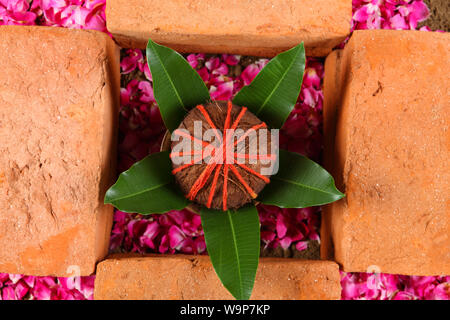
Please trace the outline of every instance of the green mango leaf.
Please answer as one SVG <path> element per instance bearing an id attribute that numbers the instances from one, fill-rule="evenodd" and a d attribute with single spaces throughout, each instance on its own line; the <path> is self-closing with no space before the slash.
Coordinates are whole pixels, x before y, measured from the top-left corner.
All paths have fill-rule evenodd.
<path id="1" fill-rule="evenodd" d="M 281 128 L 295 105 L 300 92 L 305 66 L 305 52 L 303 43 L 295 47 L 278 55 L 274 58 L 264 67 L 250 84 L 239 91 L 233 100 L 236 105 L 245 106 L 257 116 L 273 128 Z"/>
<path id="2" fill-rule="evenodd" d="M 199 75 L 180 54 L 173 50 L 164 46 L 157 44 L 150 39 L 148 43 L 146 52 L 147 56 L 147 61 L 152 75 L 153 83 L 154 96 L 160 110 L 162 118 L 167 128 L 171 132 L 176 129 L 184 118 L 188 110 L 197 105 L 210 100 L 209 91 Z"/>
<path id="3" fill-rule="evenodd" d="M 262 203 L 277 206 L 283 208 L 301 208 L 326 204 L 336 201 L 346 196 L 336 189 L 333 177 L 323 168 L 313 161 L 299 154 L 286 151 L 280 149 L 279 158 L 279 170 L 277 174 L 271 177 L 271 181 L 262 191 L 259 195 L 258 200 Z"/>
<path id="4" fill-rule="evenodd" d="M 216 273 L 224 286 L 236 299 L 243 300 L 248 300 L 252 292 L 259 260 L 260 244 L 260 225 L 258 213 L 255 207 L 252 205 L 241 208 L 236 211 L 221 211 L 204 208 L 201 209 L 201 217 L 207 249 L 212 263 Z"/>
<path id="5" fill-rule="evenodd" d="M 180 210 L 186 207 L 189 203 L 174 182 L 174 177 L 171 172 L 172 168 L 168 151 L 153 154 L 136 163 L 129 169 L 121 174 L 116 182 L 107 192 L 104 200 L 105 204 L 111 204 L 118 209 L 125 212 L 145 214 L 160 213 L 164 213 L 173 210 Z"/>

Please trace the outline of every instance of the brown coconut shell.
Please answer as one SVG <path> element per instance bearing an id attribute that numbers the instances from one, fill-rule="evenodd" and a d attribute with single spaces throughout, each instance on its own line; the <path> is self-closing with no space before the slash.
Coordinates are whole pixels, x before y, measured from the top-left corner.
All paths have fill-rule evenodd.
<path id="1" fill-rule="evenodd" d="M 217 165 L 191 200 L 198 204 L 218 210 L 231 209 L 236 209 L 252 201 L 269 181 L 270 176 L 260 174 L 261 168 L 271 166 L 258 159 L 252 160 L 246 159 L 242 164 L 245 168 L 237 164 L 226 164 Z M 185 130 L 199 141 L 203 141 L 203 137 L 194 131 L 194 121 L 201 121 L 202 133 L 212 128 L 211 124 L 222 133 L 224 129 L 228 111 L 228 103 L 224 101 L 217 101 L 202 105 L 203 111 L 198 107 L 191 110 L 177 129 Z M 170 144 L 172 152 L 171 156 L 175 179 L 185 195 L 193 197 L 192 191 L 201 179 L 202 173 L 204 178 L 208 165 L 205 161 L 180 169 L 186 163 L 178 164 L 174 161 L 177 154 L 173 149 L 180 143 L 187 143 L 182 139 L 170 141 L 170 135 L 166 135 L 163 141 L 163 148 Z M 232 104 L 229 113 L 229 122 L 231 126 L 241 114 L 236 130 L 241 129 L 245 132 L 256 127 L 256 137 L 260 130 L 268 129 L 264 123 L 248 110 L 243 111 L 242 107 Z M 241 154 L 249 154 L 249 143 L 256 143 L 258 154 L 260 154 L 259 139 L 254 136 L 246 138 L 245 146 L 237 145 L 235 151 Z M 271 151 L 271 135 L 267 133 L 267 151 Z M 225 179 L 225 166 L 229 167 L 226 181 Z M 191 141 L 191 149 L 194 150 L 196 142 Z M 197 148 L 207 151 L 199 143 Z M 176 136 L 177 130 L 171 136 Z M 209 122 L 205 115 L 209 116 Z"/>

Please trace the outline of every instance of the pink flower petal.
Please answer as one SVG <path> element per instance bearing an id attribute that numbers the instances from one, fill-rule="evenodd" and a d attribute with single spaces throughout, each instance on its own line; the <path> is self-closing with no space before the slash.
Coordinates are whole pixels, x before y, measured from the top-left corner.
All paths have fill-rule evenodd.
<path id="1" fill-rule="evenodd" d="M 241 74 L 240 76 L 243 81 L 244 85 L 249 85 L 260 71 L 260 67 L 259 67 L 255 64 L 249 64 L 251 65 L 247 66 Z"/>
<path id="2" fill-rule="evenodd" d="M 223 61 L 228 65 L 233 66 L 238 64 L 240 60 L 241 56 L 239 55 L 235 55 L 223 54 L 222 57 Z"/>
<path id="3" fill-rule="evenodd" d="M 140 81 L 138 87 L 141 92 L 140 101 L 146 103 L 155 102 L 155 100 L 152 86 L 151 86 L 150 82 L 146 81 Z"/>
<path id="4" fill-rule="evenodd" d="M 292 242 L 292 239 L 290 237 L 286 237 L 280 240 L 280 246 L 284 249 L 285 249 L 289 248 Z"/>
<path id="5" fill-rule="evenodd" d="M 220 59 L 217 57 L 213 57 L 209 59 L 205 62 L 205 64 L 206 68 L 211 72 L 219 67 L 220 63 Z"/>
<path id="6" fill-rule="evenodd" d="M 121 60 L 120 65 L 123 74 L 127 74 L 130 73 L 136 69 L 138 65 L 138 62 L 143 59 L 142 51 L 138 49 L 131 49 L 127 50 L 127 55 Z"/>
<path id="7" fill-rule="evenodd" d="M 285 237 L 286 234 L 288 229 L 286 223 L 286 219 L 285 221 L 284 215 L 280 214 L 279 213 L 277 218 L 276 225 L 277 235 L 280 239 L 281 238 Z"/>
<path id="8" fill-rule="evenodd" d="M 39 282 L 36 282 L 35 286 L 32 291 L 32 294 L 35 299 L 40 300 L 50 300 L 52 292 L 50 288 L 43 283 L 38 281 Z"/>
<path id="9" fill-rule="evenodd" d="M 321 78 L 318 74 L 315 68 L 307 68 L 305 71 L 303 82 L 304 87 L 308 87 L 312 86 L 318 89 L 320 88 L 321 82 Z"/>
<path id="10" fill-rule="evenodd" d="M 212 99 L 215 100 L 219 100 L 223 101 L 230 100 L 232 96 L 233 92 L 233 85 L 234 85 L 232 81 L 230 81 L 222 84 L 217 87 L 211 86 L 210 93 Z"/>
<path id="11" fill-rule="evenodd" d="M 308 247 L 308 241 L 301 241 L 297 242 L 296 246 L 296 250 L 301 251 L 306 250 Z"/>
<path id="12" fill-rule="evenodd" d="M 174 225 L 172 226 L 171 226 L 168 233 L 170 241 L 169 240 L 170 246 L 170 247 L 174 249 L 178 249 L 182 247 L 180 245 L 182 242 L 186 237 L 185 235 L 180 228 Z"/>
<path id="13" fill-rule="evenodd" d="M 15 296 L 17 300 L 21 300 L 26 296 L 29 291 L 29 287 L 22 281 L 21 281 L 16 285 L 15 290 Z"/>
<path id="14" fill-rule="evenodd" d="M 357 10 L 356 10 L 354 14 L 353 15 L 353 20 L 357 21 L 358 22 L 363 22 L 367 21 L 368 17 L 369 17 L 368 8 L 367 6 L 364 6 Z"/>
<path id="15" fill-rule="evenodd" d="M 404 30 L 409 29 L 409 27 L 405 20 L 406 19 L 399 14 L 395 14 L 390 20 L 391 26 L 393 29 L 400 30 Z"/>
<path id="16" fill-rule="evenodd" d="M 9 286 L 4 288 L 1 291 L 2 295 L 2 300 L 16 300 L 16 296 L 13 287 Z"/>

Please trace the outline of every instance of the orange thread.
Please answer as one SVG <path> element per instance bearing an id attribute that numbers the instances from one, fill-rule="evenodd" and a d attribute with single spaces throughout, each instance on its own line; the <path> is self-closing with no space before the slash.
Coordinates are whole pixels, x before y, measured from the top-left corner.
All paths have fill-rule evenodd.
<path id="1" fill-rule="evenodd" d="M 213 163 L 212 164 L 208 164 L 206 167 L 195 182 L 191 188 L 190 191 L 187 196 L 188 199 L 193 200 L 196 196 L 199 191 L 203 188 L 210 176 L 212 172 L 217 165 L 217 164 Z"/>
<path id="2" fill-rule="evenodd" d="M 227 211 L 228 184 L 229 168 L 252 198 L 256 198 L 256 194 L 252 188 L 246 182 L 233 164 L 227 164 L 226 154 L 226 150 L 230 137 L 227 137 L 227 131 L 230 127 L 232 106 L 232 102 L 228 100 L 227 107 L 227 113 L 224 125 L 224 129 L 222 142 L 218 149 L 222 148 L 222 154 L 224 162 L 223 167 L 223 174 L 224 178 L 222 199 L 223 205 L 223 210 Z M 192 186 L 186 198 L 194 200 L 198 193 L 205 185 L 211 176 L 211 174 L 215 171 L 212 182 L 206 207 L 210 208 L 213 200 L 222 166 L 219 162 L 219 157 L 220 153 L 215 154 L 215 148 L 212 153 L 212 158 Z M 216 134 L 217 138 L 221 139 L 217 128 L 212 121 L 210 116 L 202 104 L 197 107 Z M 239 153 L 234 153 L 234 157 L 249 159 L 274 159 L 276 155 L 247 155 Z M 210 146 L 211 144 L 196 138 L 180 130 L 176 130 L 175 134 L 189 138 L 193 141 L 200 144 L 204 147 Z M 267 183 L 271 181 L 269 179 L 243 164 L 238 164 L 241 168 L 261 179 Z M 204 150 L 196 151 L 186 152 L 171 153 L 171 157 L 202 154 L 202 161 L 205 156 Z M 253 128 L 254 131 L 267 125 L 263 122 L 246 131 L 234 144 L 234 146 L 247 137 Z M 233 123 L 230 129 L 235 130 L 247 110 L 247 107 L 243 107 Z M 174 174 L 197 163 L 193 161 L 177 168 L 172 171 Z"/>
<path id="3" fill-rule="evenodd" d="M 230 119 L 232 107 L 232 105 L 231 101 L 228 101 L 227 114 L 227 116 L 225 122 L 224 129 L 224 131 L 225 133 L 227 129 L 229 129 L 231 119 Z"/>
<path id="4" fill-rule="evenodd" d="M 254 126 L 249 129 L 236 141 L 235 140 L 234 146 L 235 146 L 240 142 L 243 140 L 250 134 L 251 130 L 255 130 L 255 131 L 261 128 L 265 128 L 266 126 L 267 125 L 263 122 L 259 124 Z"/>
<path id="5" fill-rule="evenodd" d="M 247 109 L 246 107 L 242 107 L 242 108 L 231 128 L 232 130 L 236 129 L 241 119 L 245 113 Z"/>
<path id="6" fill-rule="evenodd" d="M 208 143 L 204 141 L 194 137 L 193 136 L 188 134 L 181 130 L 178 129 L 174 131 L 175 135 L 183 136 L 184 137 L 189 138 L 193 141 L 201 144 L 205 147 L 209 146 L 210 143 Z"/>
<path id="7" fill-rule="evenodd" d="M 230 166 L 230 168 L 231 170 L 250 195 L 252 198 L 256 198 L 257 196 L 253 190 L 245 181 L 234 166 Z"/>
<path id="8" fill-rule="evenodd" d="M 227 209 L 227 190 L 228 172 L 228 165 L 226 164 L 224 164 L 224 176 L 223 193 L 223 211 L 226 211 Z"/>
<path id="9" fill-rule="evenodd" d="M 183 165 L 173 170 L 172 169 L 172 174 L 175 174 L 185 169 L 186 168 L 191 166 L 195 164 L 196 163 L 192 162 L 191 163 Z"/>
<path id="10" fill-rule="evenodd" d="M 197 107 L 205 118 L 208 123 L 212 129 L 213 129 L 216 136 L 219 141 L 222 139 L 216 127 L 212 121 L 209 115 L 205 109 L 203 105 L 198 105 Z"/>
<path id="11" fill-rule="evenodd" d="M 207 204 L 207 208 L 210 208 L 211 206 L 211 205 L 215 191 L 219 176 L 222 164 L 219 164 L 216 168 L 216 170 L 211 187 L 211 188 Z"/>
<path id="12" fill-rule="evenodd" d="M 264 182 L 268 183 L 271 181 L 268 178 L 260 174 L 252 169 L 248 167 L 243 164 L 239 164 L 238 162 L 238 165 L 252 174 L 263 180 Z"/>

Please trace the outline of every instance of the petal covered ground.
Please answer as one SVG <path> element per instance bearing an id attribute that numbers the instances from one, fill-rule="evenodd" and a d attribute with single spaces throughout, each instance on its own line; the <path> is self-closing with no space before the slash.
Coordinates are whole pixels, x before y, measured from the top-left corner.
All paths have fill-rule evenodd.
<path id="1" fill-rule="evenodd" d="M 165 128 L 153 95 L 151 75 L 142 50 L 127 49 L 122 52 L 121 67 L 122 75 L 119 156 L 119 172 L 123 171 L 150 153 L 159 151 Z M 187 210 L 181 210 L 162 215 L 143 216 L 116 211 L 110 245 L 111 252 L 205 253 L 206 249 L 199 216 Z M 93 29 L 106 32 L 105 0 L 0 0 L 0 25 L 33 25 L 58 26 L 70 28 Z M 322 89 L 323 61 L 319 59 L 308 59 L 302 88 L 297 104 L 282 129 L 279 142 L 283 148 L 303 154 L 315 160 L 319 160 L 322 148 L 322 112 L 323 94 Z M 450 299 L 450 277 L 423 277 L 341 272 L 342 299 Z M 258 209 L 261 223 L 262 248 L 267 249 L 281 248 L 287 250 L 305 251 L 312 241 L 319 241 L 320 208 L 288 209 L 260 205 Z M 233 55 L 216 55 L 190 54 L 185 57 L 192 67 L 196 69 L 209 88 L 212 99 L 228 100 L 245 85 L 249 84 L 266 63 L 268 59 L 255 59 Z M 65 278 L 24 276 L 0 273 L 0 299 L 93 299 L 94 276 Z M 427 19 L 430 12 L 422 0 L 353 0 L 352 29 L 417 29 L 419 23 Z M 420 27 L 424 31 L 430 31 L 428 27 Z"/>

